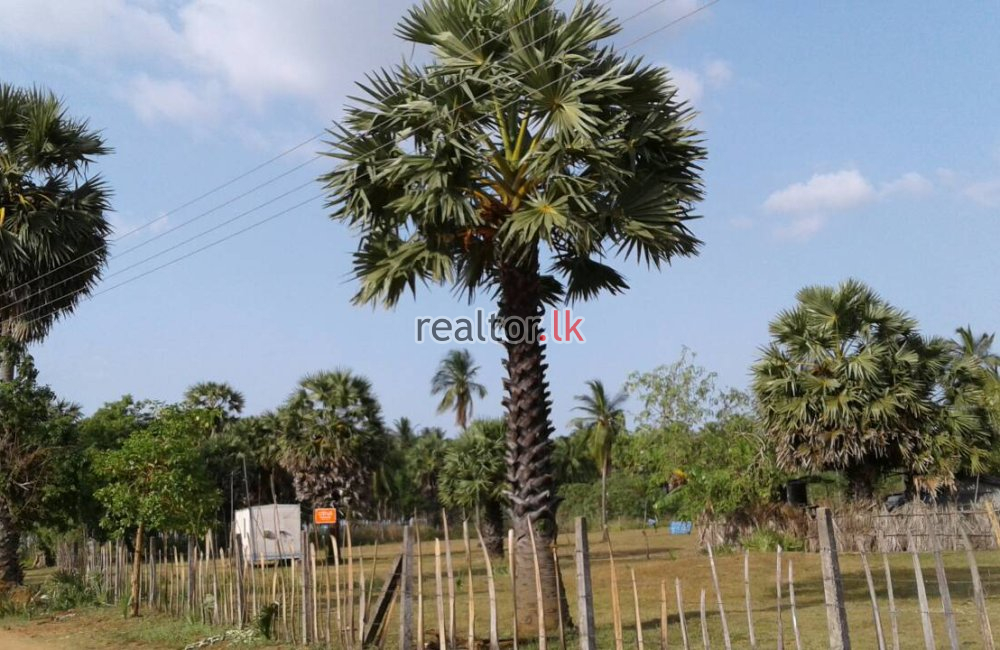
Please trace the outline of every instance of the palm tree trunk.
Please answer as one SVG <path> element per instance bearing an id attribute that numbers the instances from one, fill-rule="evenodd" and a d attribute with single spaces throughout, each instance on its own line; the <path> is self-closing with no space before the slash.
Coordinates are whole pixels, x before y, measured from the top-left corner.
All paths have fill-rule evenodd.
<path id="1" fill-rule="evenodd" d="M 19 557 L 20 531 L 15 523 L 13 515 L 7 505 L 0 501 L 0 586 L 7 584 L 19 585 L 23 583 L 24 576 Z"/>
<path id="2" fill-rule="evenodd" d="M 872 463 L 866 462 L 846 467 L 844 473 L 848 481 L 852 499 L 856 502 L 872 502 L 875 498 L 875 485 L 878 475 L 878 470 Z"/>
<path id="3" fill-rule="evenodd" d="M 601 477 L 601 497 L 602 519 L 602 540 L 607 541 L 609 537 L 607 518 L 607 480 L 609 468 L 609 461 L 607 458 L 602 466 Z"/>
<path id="4" fill-rule="evenodd" d="M 504 404 L 508 420 L 507 467 L 515 541 L 514 555 L 518 568 L 515 588 L 518 605 L 518 632 L 525 640 L 537 636 L 539 623 L 534 568 L 536 557 L 531 544 L 528 522 L 533 522 L 538 553 L 537 560 L 541 576 L 543 610 L 549 626 L 557 621 L 561 607 L 564 622 L 570 620 L 562 580 L 558 580 L 552 550 L 557 534 L 556 513 L 558 504 L 551 458 L 552 446 L 549 390 L 545 378 L 546 368 L 544 346 L 535 336 L 514 336 L 519 333 L 509 324 L 517 319 L 522 327 L 539 322 L 544 310 L 541 301 L 537 250 L 533 250 L 527 260 L 518 260 L 518 264 L 504 263 L 500 269 L 501 298 L 499 307 L 506 336 L 504 344 L 507 354 Z"/>
<path id="5" fill-rule="evenodd" d="M 504 523 L 502 506 L 496 499 L 488 499 L 484 505 L 480 523 L 486 548 L 489 554 L 495 557 L 502 557 L 504 553 Z"/>
<path id="6" fill-rule="evenodd" d="M 131 612 L 133 617 L 139 617 L 140 601 L 141 573 L 141 566 L 144 541 L 144 525 L 140 523 L 137 530 L 135 538 L 133 570 L 131 578 Z"/>
<path id="7" fill-rule="evenodd" d="M 9 383 L 14 380 L 15 362 L 13 351 L 0 340 L 0 382 L 5 383 Z"/>

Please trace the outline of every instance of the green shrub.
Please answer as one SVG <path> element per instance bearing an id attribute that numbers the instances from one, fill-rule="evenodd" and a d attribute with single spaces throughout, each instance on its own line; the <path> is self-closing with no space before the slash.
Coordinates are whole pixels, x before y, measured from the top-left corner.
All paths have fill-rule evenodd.
<path id="1" fill-rule="evenodd" d="M 803 551 L 805 547 L 803 540 L 790 535 L 767 529 L 758 529 L 742 540 L 742 545 L 746 548 L 750 550 L 765 552 L 774 552 L 779 546 L 786 551 Z"/>
<path id="2" fill-rule="evenodd" d="M 85 577 L 77 572 L 57 570 L 45 581 L 40 590 L 39 600 L 47 610 L 62 611 L 76 608 L 100 604 L 99 591 L 94 583 L 87 581 Z"/>

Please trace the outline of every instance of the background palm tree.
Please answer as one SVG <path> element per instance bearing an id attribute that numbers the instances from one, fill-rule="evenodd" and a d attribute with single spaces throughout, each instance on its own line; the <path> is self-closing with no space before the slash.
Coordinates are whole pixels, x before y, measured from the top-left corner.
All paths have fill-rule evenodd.
<path id="1" fill-rule="evenodd" d="M 431 383 L 431 395 L 443 395 L 437 409 L 438 413 L 444 413 L 450 410 L 455 410 L 456 423 L 464 432 L 473 413 L 473 397 L 478 396 L 481 400 L 487 393 L 485 386 L 474 381 L 480 369 L 475 363 L 470 352 L 464 349 L 449 351 L 440 363 Z"/>
<path id="2" fill-rule="evenodd" d="M 916 323 L 909 315 L 887 303 L 866 285 L 850 279 L 837 287 L 807 287 L 797 293 L 797 306 L 780 314 L 770 325 L 772 341 L 753 368 L 753 387 L 766 431 L 776 447 L 778 462 L 788 471 L 842 470 L 846 474 L 855 498 L 868 499 L 874 495 L 875 482 L 883 469 L 897 467 L 916 475 L 928 473 L 933 455 L 927 452 L 933 441 L 936 410 L 933 395 L 944 361 L 940 344 L 925 341 L 916 330 Z"/>
<path id="3" fill-rule="evenodd" d="M 108 256 L 107 239 L 112 229 L 106 220 L 109 192 L 98 175 L 87 176 L 89 163 L 109 152 L 98 132 L 91 130 L 86 121 L 70 118 L 61 102 L 51 93 L 38 89 L 23 89 L 0 83 L 0 338 L 20 345 L 43 338 L 57 318 L 71 312 L 96 284 Z M 15 369 L 9 344 L 0 348 L 0 381 L 11 381 Z"/>
<path id="4" fill-rule="evenodd" d="M 440 473 L 440 492 L 443 505 L 474 512 L 476 523 L 481 529 L 487 550 L 494 556 L 503 556 L 504 521 L 503 516 L 504 494 L 506 490 L 505 454 L 506 450 L 506 423 L 503 419 L 475 420 L 462 435 L 448 446 Z"/>
<path id="5" fill-rule="evenodd" d="M 609 397 L 602 382 L 596 379 L 586 382 L 589 392 L 575 397 L 579 405 L 573 409 L 584 414 L 572 421 L 572 426 L 587 433 L 589 443 L 594 460 L 601 473 L 601 499 L 603 536 L 606 540 L 608 534 L 607 519 L 607 479 L 612 467 L 612 448 L 617 437 L 625 431 L 625 417 L 623 406 L 627 396 L 623 391 Z"/>
<path id="6" fill-rule="evenodd" d="M 209 382 L 198 383 L 190 387 L 185 391 L 184 398 L 185 403 L 192 407 L 202 410 L 207 413 L 211 420 L 209 424 L 213 435 L 219 434 L 226 424 L 236 420 L 243 411 L 245 404 L 244 395 L 225 382 Z"/>
<path id="7" fill-rule="evenodd" d="M 345 370 L 312 374 L 301 381 L 299 387 L 282 408 L 279 416 L 283 430 L 282 445 L 282 464 L 291 475 L 298 499 L 315 507 L 337 506 L 358 514 L 371 514 L 372 494 L 379 461 L 387 449 L 388 441 L 379 404 L 369 380 Z"/>
<path id="8" fill-rule="evenodd" d="M 665 70 L 620 53 L 606 41 L 621 30 L 606 8 L 594 2 L 579 3 L 566 14 L 551 0 L 503 0 L 492 2 L 429 0 L 409 10 L 396 31 L 406 41 L 431 47 L 431 63 L 419 68 L 406 63 L 370 75 L 362 99 L 347 109 L 345 122 L 332 130 L 332 155 L 340 164 L 325 178 L 334 219 L 348 223 L 360 235 L 353 270 L 361 285 L 354 301 L 392 306 L 419 283 L 449 284 L 472 299 L 482 290 L 497 297 L 506 354 L 507 463 L 517 560 L 524 567 L 539 561 L 546 614 L 553 621 L 565 599 L 557 590 L 556 568 L 548 548 L 555 541 L 557 498 L 551 462 L 551 416 L 544 346 L 537 336 L 522 336 L 524 324 L 536 324 L 546 305 L 626 291 L 627 280 L 607 262 L 615 256 L 659 267 L 676 256 L 695 255 L 700 243 L 687 226 L 702 195 L 699 163 L 704 157 L 699 133 L 688 124 L 693 113 L 679 100 Z M 517 587 L 521 618 L 518 631 L 527 637 L 537 632 L 535 585 L 528 571 Z M 529 520 L 539 536 L 537 559 L 529 537 Z"/>

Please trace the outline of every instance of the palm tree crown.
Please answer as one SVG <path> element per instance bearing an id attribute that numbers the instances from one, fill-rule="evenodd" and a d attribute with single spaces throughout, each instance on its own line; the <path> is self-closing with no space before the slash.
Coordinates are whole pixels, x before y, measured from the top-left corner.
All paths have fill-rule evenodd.
<path id="1" fill-rule="evenodd" d="M 456 423 L 462 430 L 466 429 L 473 412 L 473 397 L 478 396 L 481 400 L 487 393 L 485 386 L 475 381 L 480 368 L 475 364 L 470 352 L 464 349 L 451 351 L 445 355 L 432 379 L 431 390 L 432 395 L 443 395 L 437 409 L 439 414 L 454 409 L 456 418 Z"/>
<path id="2" fill-rule="evenodd" d="M 698 133 L 688 126 L 692 113 L 679 101 L 665 71 L 599 44 L 620 30 L 605 8 L 593 2 L 579 3 L 569 16 L 557 10 L 552 0 L 432 0 L 412 9 L 397 30 L 404 40 L 433 47 L 436 61 L 423 69 L 405 64 L 373 74 L 361 88 L 366 97 L 348 110 L 345 124 L 332 131 L 332 154 L 342 164 L 325 178 L 336 218 L 349 223 L 362 234 L 354 272 L 362 284 L 356 301 L 394 303 L 419 280 L 452 284 L 472 295 L 481 288 L 500 290 L 504 266 L 530 267 L 538 262 L 537 247 L 543 243 L 553 264 L 541 279 L 543 300 L 591 298 L 603 290 L 615 293 L 628 288 L 623 276 L 601 260 L 616 253 L 658 266 L 676 256 L 696 253 L 699 242 L 687 228 L 691 205 L 701 198 Z"/>
<path id="3" fill-rule="evenodd" d="M 207 412 L 210 418 L 210 427 L 213 434 L 220 434 L 225 425 L 235 420 L 242 413 L 245 406 L 245 399 L 242 393 L 238 391 L 227 383 L 209 381 L 193 385 L 185 391 L 184 402 L 190 406 Z"/>
<path id="4" fill-rule="evenodd" d="M 858 497 L 870 497 L 878 467 L 900 467 L 919 473 L 927 469 L 926 434 L 931 434 L 935 415 L 933 393 L 944 360 L 939 346 L 920 337 L 915 319 L 889 304 L 862 283 L 850 280 L 837 287 L 806 287 L 798 293 L 796 307 L 781 313 L 770 325 L 772 341 L 753 368 L 753 386 L 766 429 L 776 445 L 779 463 L 790 471 L 845 469 Z"/>
<path id="5" fill-rule="evenodd" d="M 110 152 L 97 132 L 91 130 L 86 122 L 69 117 L 60 100 L 50 93 L 36 89 L 26 90 L 0 83 L 0 336 L 24 343 L 43 338 L 58 317 L 72 311 L 97 282 L 108 255 L 107 239 L 112 230 L 104 215 L 109 208 L 109 191 L 98 175 L 87 176 L 88 165 L 98 157 Z"/>

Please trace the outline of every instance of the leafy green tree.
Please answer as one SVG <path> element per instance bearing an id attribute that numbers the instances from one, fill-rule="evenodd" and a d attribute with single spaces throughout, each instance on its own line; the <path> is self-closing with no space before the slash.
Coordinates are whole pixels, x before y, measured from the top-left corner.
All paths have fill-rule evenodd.
<path id="1" fill-rule="evenodd" d="M 683 459 L 676 464 L 683 479 L 675 483 L 668 495 L 657 503 L 658 509 L 670 510 L 686 520 L 696 520 L 705 515 L 720 517 L 742 514 L 752 516 L 757 509 L 777 501 L 788 476 L 778 468 L 773 448 L 768 438 L 759 429 L 754 418 L 740 415 L 709 421 L 690 441 Z"/>
<path id="2" fill-rule="evenodd" d="M 37 383 L 38 374 L 28 354 L 7 357 L 17 366 L 15 378 L 8 382 L 0 382 L 0 584 L 22 584 L 24 576 L 19 561 L 18 551 L 22 533 L 43 520 L 47 504 L 52 505 L 61 494 L 59 488 L 65 486 L 59 475 L 65 464 L 77 434 L 78 409 L 58 400 L 50 388 Z"/>
<path id="3" fill-rule="evenodd" d="M 684 346 L 679 359 L 669 364 L 659 366 L 650 372 L 631 372 L 626 380 L 625 391 L 630 395 L 634 395 L 642 407 L 635 419 L 636 429 L 667 429 L 679 424 L 693 431 L 710 419 L 716 407 L 726 407 L 725 395 L 719 395 L 716 389 L 716 375 L 696 363 L 697 354 Z"/>
<path id="4" fill-rule="evenodd" d="M 448 446 L 440 473 L 440 496 L 445 506 L 474 512 L 477 524 L 481 527 L 487 551 L 496 556 L 502 556 L 504 532 L 503 510 L 506 481 L 505 455 L 506 451 L 506 422 L 502 419 L 477 420 L 456 440 Z"/>
<path id="5" fill-rule="evenodd" d="M 444 413 L 454 409 L 456 418 L 456 425 L 464 431 L 473 413 L 473 399 L 477 396 L 481 399 L 487 395 L 486 387 L 475 381 L 480 368 L 475 364 L 470 352 L 464 349 L 449 351 L 440 363 L 431 383 L 431 395 L 443 395 L 438 406 L 438 413 Z"/>
<path id="6" fill-rule="evenodd" d="M 574 410 L 582 412 L 581 416 L 572 420 L 572 426 L 586 432 L 595 462 L 600 470 L 602 487 L 601 512 L 602 531 L 605 541 L 608 535 L 607 518 L 607 480 L 612 468 L 612 451 L 615 440 L 626 430 L 625 414 L 623 407 L 627 396 L 623 391 L 613 396 L 608 394 L 602 382 L 596 379 L 587 381 L 588 392 L 574 397 L 579 404 Z"/>
<path id="7" fill-rule="evenodd" d="M 221 500 L 221 496 L 205 467 L 200 447 L 203 438 L 189 410 L 173 407 L 163 409 L 149 425 L 132 433 L 119 448 L 97 453 L 94 457 L 94 471 L 105 484 L 95 494 L 106 510 L 103 526 L 121 536 L 134 530 L 134 554 L 131 590 L 131 613 L 138 617 L 140 607 L 139 582 L 145 533 L 154 530 L 181 530 L 192 534 L 204 532 L 209 526 Z"/>
<path id="8" fill-rule="evenodd" d="M 235 421 L 242 413 L 245 406 L 245 400 L 244 395 L 227 383 L 211 382 L 203 382 L 192 385 L 185 392 L 184 403 L 209 417 L 209 427 L 212 435 L 219 435 L 227 425 Z"/>
<path id="9" fill-rule="evenodd" d="M 79 424 L 79 435 L 73 450 L 72 466 L 64 469 L 64 480 L 74 482 L 74 498 L 64 499 L 62 507 L 56 510 L 57 516 L 62 518 L 64 526 L 79 524 L 96 536 L 100 534 L 100 523 L 104 515 L 103 507 L 94 494 L 103 485 L 93 470 L 93 458 L 95 454 L 118 448 L 135 432 L 148 426 L 155 418 L 162 405 L 152 401 L 136 400 L 129 394 L 116 401 L 105 403 L 90 416 L 81 420 Z"/>
<path id="10" fill-rule="evenodd" d="M 856 498 L 872 498 L 877 478 L 889 468 L 899 468 L 916 475 L 928 473 L 934 461 L 935 426 L 939 416 L 933 394 L 945 360 L 940 345 L 925 341 L 918 332 L 916 320 L 888 303 L 860 282 L 849 280 L 836 287 L 806 287 L 797 294 L 797 306 L 780 313 L 770 326 L 772 340 L 753 369 L 753 388 L 764 427 L 776 449 L 779 465 L 787 471 L 819 472 L 836 469 L 845 473 Z"/>
<path id="11" fill-rule="evenodd" d="M 369 380 L 344 369 L 307 376 L 282 408 L 280 414 L 282 433 L 282 464 L 290 474 L 299 500 L 318 508 L 334 504 L 351 512 L 361 514 L 371 510 L 374 475 L 388 444 L 388 436 L 383 422 L 381 409 Z"/>
<path id="12" fill-rule="evenodd" d="M 70 117 L 61 101 L 49 92 L 0 84 L 0 338 L 22 344 L 42 339 L 57 319 L 69 313 L 95 286 L 108 255 L 107 239 L 112 229 L 106 220 L 109 192 L 99 175 L 87 175 L 89 164 L 109 151 L 99 134 L 84 121 Z M 9 346 L 0 347 L 0 381 L 11 381 L 17 364 L 15 353 Z"/>
<path id="13" fill-rule="evenodd" d="M 344 123 L 332 132 L 332 155 L 340 164 L 325 178 L 334 219 L 349 224 L 361 237 L 353 268 L 361 286 L 355 302 L 393 305 L 419 282 L 450 285 L 471 298 L 483 290 L 496 296 L 507 358 L 508 470 L 517 561 L 528 567 L 539 561 L 546 614 L 553 621 L 565 599 L 558 593 L 554 562 L 548 549 L 555 539 L 557 499 L 551 461 L 551 419 L 543 342 L 534 334 L 545 305 L 623 292 L 629 284 L 607 261 L 616 256 L 659 267 L 677 256 L 695 255 L 700 243 L 688 228 L 693 204 L 702 199 L 700 134 L 689 125 L 692 113 L 678 98 L 665 70 L 619 52 L 607 42 L 621 27 L 599 3 L 582 3 L 566 14 L 551 0 L 428 0 L 409 11 L 396 32 L 406 41 L 432 48 L 432 61 L 421 68 L 406 64 L 370 75 L 362 99 L 349 108 Z M 519 632 L 529 637 L 537 630 L 535 584 L 528 571 L 517 586 L 521 617 Z M 537 559 L 529 539 L 528 521 L 538 528 Z"/>

